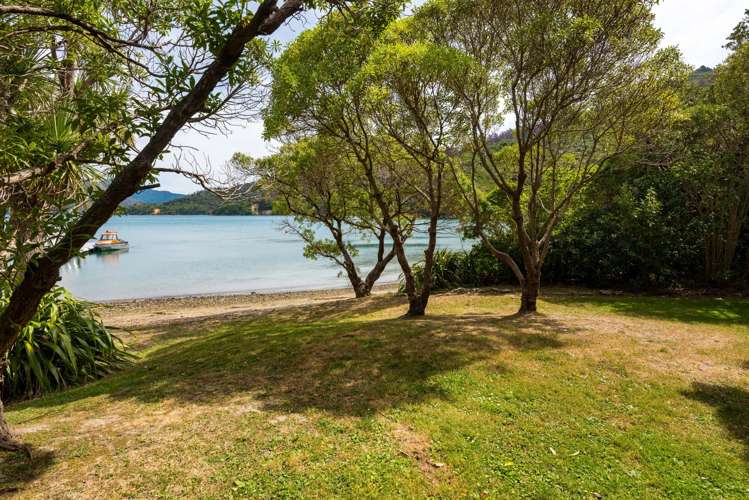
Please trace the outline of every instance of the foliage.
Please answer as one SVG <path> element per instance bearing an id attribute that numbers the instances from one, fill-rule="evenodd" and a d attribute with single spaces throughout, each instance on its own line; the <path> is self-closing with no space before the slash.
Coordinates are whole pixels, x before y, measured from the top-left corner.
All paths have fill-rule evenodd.
<path id="1" fill-rule="evenodd" d="M 724 47 L 734 51 L 739 49 L 743 45 L 749 42 L 749 8 L 745 12 L 744 16 L 731 33 L 728 38 L 728 42 Z"/>
<path id="2" fill-rule="evenodd" d="M 476 244 L 468 251 L 460 251 L 445 249 L 441 249 L 435 252 L 433 268 L 433 290 L 449 290 L 459 288 L 477 288 L 511 284 L 515 281 L 512 272 L 500 262 L 481 244 Z M 423 262 L 418 262 L 414 267 L 414 274 L 417 282 L 421 282 L 423 274 Z M 401 282 L 401 293 L 404 287 Z M 512 244 L 511 240 L 505 243 Z"/>
<path id="3" fill-rule="evenodd" d="M 139 129 L 133 122 L 128 102 L 133 89 L 122 80 L 128 69 L 126 63 L 109 57 L 107 51 L 84 34 L 71 30 L 56 37 L 51 21 L 29 19 L 21 17 L 0 17 L 0 249 L 0 273 L 5 281 L 14 283 L 22 276 L 28 261 L 74 220 L 81 206 L 97 195 L 106 170 L 103 166 L 123 160 Z M 101 20 L 106 14 L 99 14 L 92 1 L 76 0 L 70 6 L 93 22 Z M 111 13 L 118 12 L 120 7 L 111 3 Z M 34 2 L 45 8 L 48 2 Z M 9 37 L 14 42 L 9 45 L 5 41 Z"/>
<path id="4" fill-rule="evenodd" d="M 125 366 L 133 359 L 119 339 L 108 331 L 89 304 L 76 299 L 62 287 L 56 287 L 45 296 L 34 319 L 25 326 L 15 344 L 7 356 L 2 389 L 3 398 L 15 399 L 32 397 L 94 380 Z M 7 285 L 0 294 L 0 310 L 7 305 L 9 290 Z"/>
<path id="5" fill-rule="evenodd" d="M 544 270 L 548 282 L 605 286 L 633 289 L 664 289 L 676 287 L 693 286 L 702 279 L 694 273 L 703 266 L 701 257 L 700 222 L 689 202 L 689 195 L 675 168 L 640 168 L 629 166 L 622 170 L 614 171 L 599 179 L 586 190 L 581 201 L 558 230 Z"/>
<path id="6" fill-rule="evenodd" d="M 703 242 L 704 266 L 704 276 L 707 281 L 718 283 L 730 281 L 735 277 L 736 258 L 742 233 L 745 229 L 744 222 L 749 214 L 749 44 L 742 44 L 716 69 L 712 85 L 702 92 L 694 92 L 688 118 L 682 130 L 682 136 L 687 149 L 676 166 L 690 195 L 690 205 L 694 207 L 702 225 L 700 237 Z"/>
<path id="7" fill-rule="evenodd" d="M 704 267 L 702 244 L 703 222 L 692 203 L 689 185 L 685 183 L 683 172 L 675 167 L 646 167 L 634 165 L 621 165 L 596 179 L 582 194 L 554 235 L 554 242 L 543 268 L 543 283 L 572 284 L 596 287 L 613 287 L 631 289 L 666 289 L 699 286 L 703 281 L 701 271 Z M 435 262 L 435 282 L 441 288 L 494 286 L 514 283 L 510 269 L 500 263 L 484 245 L 479 243 L 468 252 L 445 252 Z M 494 235 L 493 246 L 504 249 L 514 258 L 519 258 L 520 251 L 511 233 L 505 231 Z M 469 226 L 467 236 L 474 237 Z M 446 275 L 449 279 L 440 279 L 439 275 Z"/>

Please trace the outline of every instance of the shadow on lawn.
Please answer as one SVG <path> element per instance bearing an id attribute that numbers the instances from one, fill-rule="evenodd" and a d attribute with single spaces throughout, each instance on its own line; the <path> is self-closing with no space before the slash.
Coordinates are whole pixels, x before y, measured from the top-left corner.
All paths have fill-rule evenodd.
<path id="1" fill-rule="evenodd" d="M 689 298 L 645 296 L 600 297 L 594 296 L 560 296 L 550 295 L 542 297 L 544 301 L 569 307 L 582 306 L 595 306 L 609 309 L 616 313 L 637 317 L 660 319 L 691 323 L 701 323 L 749 326 L 749 299 Z"/>
<path id="2" fill-rule="evenodd" d="M 537 350 L 558 348 L 563 345 L 561 338 L 568 330 L 553 320 L 542 316 L 527 318 L 499 318 L 491 316 L 429 316 L 418 319 L 368 319 L 352 314 L 352 303 L 341 303 L 266 313 L 252 320 L 201 326 L 209 332 L 200 336 L 184 337 L 178 343 L 158 348 L 131 369 L 94 384 L 28 403 L 31 407 L 49 406 L 104 393 L 116 398 L 153 402 L 168 399 L 217 405 L 236 394 L 248 394 L 259 398 L 266 409 L 299 412 L 312 407 L 337 415 L 361 416 L 376 410 L 449 396 L 433 377 L 494 356 L 502 350 Z M 388 298 L 368 300 L 369 307 L 354 306 L 354 313 L 369 313 L 403 304 Z M 499 361 L 491 361 L 499 372 L 506 369 Z M 398 307 L 392 315 L 401 314 Z"/>
<path id="3" fill-rule="evenodd" d="M 31 482 L 42 475 L 54 463 L 54 452 L 46 450 L 32 450 L 33 457 L 30 462 L 25 456 L 20 453 L 14 453 L 0 452 L 0 469 L 3 471 L 0 474 L 0 497 L 17 493 L 23 489 L 23 485 Z M 3 477 L 3 473 L 7 474 L 12 480 Z"/>
<path id="4" fill-rule="evenodd" d="M 716 409 L 716 415 L 723 426 L 731 435 L 745 446 L 744 459 L 749 462 L 749 391 L 736 387 L 707 384 L 694 382 L 690 391 L 682 392 L 688 398 L 708 404 Z"/>

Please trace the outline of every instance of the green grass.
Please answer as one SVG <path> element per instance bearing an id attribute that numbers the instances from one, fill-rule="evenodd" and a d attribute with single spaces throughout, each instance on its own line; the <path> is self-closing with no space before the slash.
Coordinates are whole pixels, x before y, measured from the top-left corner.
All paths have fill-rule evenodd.
<path id="1" fill-rule="evenodd" d="M 206 323 L 135 335 L 131 341 L 142 345 L 141 359 L 132 368 L 94 383 L 8 408 L 9 420 L 37 450 L 38 460 L 29 468 L 20 457 L 0 454 L 0 484 L 22 496 L 48 496 L 367 497 L 495 497 L 741 498 L 749 495 L 749 310 L 746 301 L 735 300 L 552 296 L 541 304 L 542 314 L 532 318 L 513 318 L 516 296 L 448 295 L 435 297 L 427 319 L 399 320 L 405 309 L 400 299 L 386 298 L 280 311 L 230 323 Z"/>

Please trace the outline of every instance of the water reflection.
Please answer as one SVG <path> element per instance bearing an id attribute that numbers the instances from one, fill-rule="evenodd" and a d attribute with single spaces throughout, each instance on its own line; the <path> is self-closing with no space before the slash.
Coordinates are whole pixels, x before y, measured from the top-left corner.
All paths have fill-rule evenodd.
<path id="1" fill-rule="evenodd" d="M 110 265 L 117 265 L 120 260 L 121 254 L 125 254 L 129 252 L 129 249 L 120 250 L 100 253 L 94 253 L 89 256 L 91 258 L 98 258 L 103 262 Z"/>

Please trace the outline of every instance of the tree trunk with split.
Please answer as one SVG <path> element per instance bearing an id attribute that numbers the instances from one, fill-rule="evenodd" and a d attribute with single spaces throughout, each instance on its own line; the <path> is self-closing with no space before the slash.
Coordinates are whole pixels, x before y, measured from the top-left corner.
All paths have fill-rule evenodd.
<path id="1" fill-rule="evenodd" d="M 409 308 L 406 314 L 407 317 L 420 317 L 425 315 L 431 292 L 433 281 L 434 256 L 436 248 L 439 208 L 433 208 L 428 231 L 429 238 L 427 248 L 425 249 L 421 283 L 418 283 L 405 253 L 405 246 L 397 231 L 394 227 L 390 232 L 395 242 L 396 254 L 404 276 L 405 290 L 409 303 Z"/>

